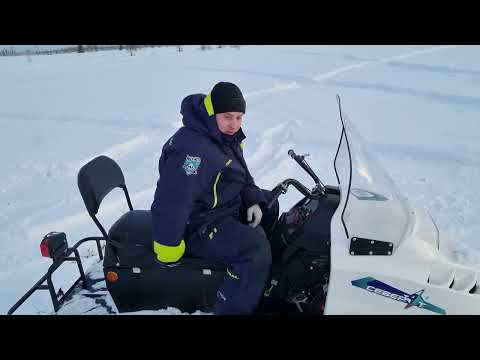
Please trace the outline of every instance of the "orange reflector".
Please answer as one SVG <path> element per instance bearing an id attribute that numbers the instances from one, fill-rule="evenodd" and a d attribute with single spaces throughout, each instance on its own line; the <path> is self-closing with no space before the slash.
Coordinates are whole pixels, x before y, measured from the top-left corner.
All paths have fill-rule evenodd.
<path id="1" fill-rule="evenodd" d="M 108 272 L 107 273 L 107 280 L 111 282 L 116 282 L 118 279 L 118 274 L 116 272 L 110 271 Z"/>

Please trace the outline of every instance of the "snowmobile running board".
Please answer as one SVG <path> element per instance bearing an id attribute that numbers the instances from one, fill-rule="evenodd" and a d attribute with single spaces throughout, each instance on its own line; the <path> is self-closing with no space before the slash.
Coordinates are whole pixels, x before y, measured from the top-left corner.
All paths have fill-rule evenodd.
<path id="1" fill-rule="evenodd" d="M 55 313 L 60 309 L 60 307 L 76 287 L 82 280 L 82 287 L 86 289 L 86 279 L 79 253 L 77 249 L 82 244 L 89 241 L 94 241 L 96 242 L 100 260 L 103 259 L 102 249 L 100 245 L 101 240 L 106 241 L 105 237 L 87 237 L 77 242 L 72 248 L 68 248 L 63 256 L 53 260 L 53 264 L 49 268 L 47 272 L 23 297 L 8 310 L 7 315 L 11 315 L 34 293 L 38 290 L 49 290 Z M 57 294 L 55 291 L 52 280 L 52 274 L 66 261 L 74 261 L 77 263 L 80 275 L 79 277 L 68 290 L 64 294 L 60 289 Z M 74 258 L 69 256 L 74 252 Z M 46 280 L 47 285 L 43 284 Z"/>

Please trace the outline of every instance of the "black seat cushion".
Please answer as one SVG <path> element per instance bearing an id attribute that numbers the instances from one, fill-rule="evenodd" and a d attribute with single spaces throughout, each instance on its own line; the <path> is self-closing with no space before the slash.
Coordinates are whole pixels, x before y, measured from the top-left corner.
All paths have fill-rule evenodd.
<path id="1" fill-rule="evenodd" d="M 152 233 L 151 212 L 147 210 L 132 210 L 121 216 L 111 227 L 108 234 L 110 238 L 123 245 L 138 245 L 152 249 Z"/>
<path id="2" fill-rule="evenodd" d="M 147 210 L 133 210 L 124 214 L 113 224 L 108 233 L 109 238 L 115 241 L 114 249 L 107 245 L 105 260 L 109 265 L 115 264 L 113 250 L 117 252 L 121 267 L 136 267 L 147 268 L 160 266 L 153 251 L 152 224 L 151 211 Z M 214 263 L 205 259 L 201 259 L 184 256 L 180 262 L 179 268 L 185 267 L 202 269 L 203 268 L 216 269 L 220 270 L 225 268 L 225 264 Z"/>

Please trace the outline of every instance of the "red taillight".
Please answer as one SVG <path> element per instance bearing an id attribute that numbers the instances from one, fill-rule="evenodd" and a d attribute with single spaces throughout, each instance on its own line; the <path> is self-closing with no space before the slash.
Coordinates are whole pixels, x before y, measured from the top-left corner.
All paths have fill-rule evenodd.
<path id="1" fill-rule="evenodd" d="M 50 245 L 49 241 L 52 237 L 53 238 L 61 233 L 54 231 L 52 231 L 45 235 L 40 245 L 41 252 L 42 256 L 51 258 L 53 254 L 50 253 Z M 56 242 L 52 243 L 55 244 L 55 243 Z"/>
<path id="2" fill-rule="evenodd" d="M 44 257 L 50 257 L 48 245 L 48 239 L 46 236 L 41 242 L 40 246 L 41 254 Z"/>
<path id="3" fill-rule="evenodd" d="M 59 260 L 66 256 L 68 249 L 68 244 L 66 238 L 66 234 L 62 232 L 51 232 L 46 234 L 42 240 L 40 246 L 42 256 L 52 258 L 54 262 Z"/>
<path id="4" fill-rule="evenodd" d="M 323 303 L 321 304 L 320 305 L 320 313 L 323 314 L 324 314 L 325 306 Z"/>

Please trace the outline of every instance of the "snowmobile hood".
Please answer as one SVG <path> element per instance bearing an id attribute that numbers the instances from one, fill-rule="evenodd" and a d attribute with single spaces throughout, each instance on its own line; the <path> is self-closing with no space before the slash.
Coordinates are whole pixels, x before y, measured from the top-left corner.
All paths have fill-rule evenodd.
<path id="1" fill-rule="evenodd" d="M 209 116 L 205 107 L 204 102 L 206 95 L 202 94 L 193 94 L 184 98 L 181 104 L 181 113 L 184 119 L 182 119 L 184 126 L 207 135 L 215 141 L 221 144 L 226 144 L 225 137 L 220 131 L 216 123 L 215 115 Z M 241 128 L 233 137 L 239 143 L 245 139 L 245 136 Z"/>

